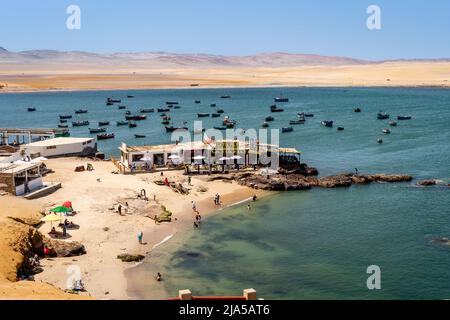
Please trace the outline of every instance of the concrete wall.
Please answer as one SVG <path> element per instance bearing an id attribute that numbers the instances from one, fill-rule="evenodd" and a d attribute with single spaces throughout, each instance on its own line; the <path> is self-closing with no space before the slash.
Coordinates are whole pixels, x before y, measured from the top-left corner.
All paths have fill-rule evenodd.
<path id="1" fill-rule="evenodd" d="M 75 143 L 60 145 L 54 145 L 55 148 L 49 149 L 45 146 L 35 146 L 29 145 L 25 147 L 28 153 L 38 153 L 44 157 L 54 157 L 63 156 L 78 155 L 82 153 L 85 148 L 89 147 L 96 150 L 96 144 L 95 139 L 89 143 L 84 145 L 81 143 Z"/>
<path id="2" fill-rule="evenodd" d="M 0 187 L 0 191 L 1 190 L 14 194 L 15 194 L 15 190 L 14 183 L 12 176 L 13 175 L 4 174 L 0 174 L 0 184 L 4 184 L 7 186 L 5 187 Z"/>

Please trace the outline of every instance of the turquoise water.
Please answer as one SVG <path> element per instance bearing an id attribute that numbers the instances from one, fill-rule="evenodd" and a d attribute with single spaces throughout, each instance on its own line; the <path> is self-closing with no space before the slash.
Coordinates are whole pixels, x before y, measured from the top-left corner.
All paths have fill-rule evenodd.
<path id="1" fill-rule="evenodd" d="M 243 288 L 254 287 L 261 297 L 280 299 L 450 299 L 450 248 L 430 242 L 437 237 L 450 237 L 450 190 L 443 186 L 416 188 L 413 183 L 391 184 L 377 184 L 341 189 L 278 194 L 256 202 L 250 214 L 243 205 L 225 210 L 205 221 L 201 229 L 187 232 L 183 239 L 175 238 L 155 251 L 147 261 L 133 271 L 140 279 L 152 279 L 156 267 L 164 272 L 164 286 L 170 296 L 176 296 L 178 289 L 190 288 L 195 294 L 239 294 Z M 211 103 L 216 103 L 243 128 L 258 127 L 267 115 L 273 98 L 281 93 L 292 100 L 283 106 L 285 113 L 276 114 L 272 128 L 285 126 L 299 111 L 312 112 L 317 115 L 291 133 L 281 135 L 281 145 L 302 149 L 304 161 L 318 168 L 322 175 L 351 171 L 356 167 L 362 172 L 409 173 L 418 179 L 432 178 L 450 182 L 450 90 L 436 89 L 399 89 L 285 88 L 279 89 L 156 90 L 150 91 L 13 94 L 0 95 L 0 127 L 49 127 L 58 124 L 58 114 L 86 107 L 90 111 L 80 119 L 117 121 L 123 119 L 123 110 L 103 105 L 107 96 L 121 97 L 131 110 L 159 107 L 167 100 L 178 100 L 183 109 L 173 111 L 171 115 L 175 122 L 194 121 L 198 112 L 212 112 Z M 152 114 L 135 129 L 110 127 L 116 134 L 116 141 L 99 142 L 99 147 L 109 154 L 116 155 L 120 140 L 132 144 L 169 143 L 171 138 L 163 131 L 158 114 Z M 387 126 L 387 121 L 376 120 L 376 113 L 381 110 L 394 115 L 412 115 L 414 120 L 401 122 L 389 136 L 383 136 L 380 131 Z M 366 287 L 366 268 L 370 265 L 380 265 L 382 274 L 382 291 L 369 291 Z M 346 128 L 343 132 L 321 127 L 320 120 L 330 119 Z M 154 298 L 146 289 L 146 281 L 141 281 L 138 293 L 140 297 Z M 87 136 L 87 128 L 72 129 L 72 136 Z M 205 126 L 219 125 L 220 119 L 206 119 Z M 134 133 L 147 134 L 146 140 L 133 140 Z M 37 107 L 37 113 L 22 112 L 27 106 Z M 218 99 L 222 94 L 230 94 L 233 98 L 229 100 Z M 357 105 L 364 110 L 361 114 L 351 112 Z M 381 146 L 375 142 L 380 136 L 386 141 Z M 128 94 L 135 94 L 135 99 L 124 98 Z M 203 100 L 201 105 L 193 104 L 196 99 Z"/>

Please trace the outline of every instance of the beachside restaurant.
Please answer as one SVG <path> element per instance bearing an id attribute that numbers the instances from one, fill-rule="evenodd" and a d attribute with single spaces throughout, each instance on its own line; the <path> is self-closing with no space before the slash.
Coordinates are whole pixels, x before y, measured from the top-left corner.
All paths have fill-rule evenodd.
<path id="1" fill-rule="evenodd" d="M 42 176 L 40 170 L 41 163 L 24 163 L 26 162 L 20 164 L 0 163 L 0 190 L 8 192 L 14 195 L 19 196 L 32 192 L 39 189 L 43 187 Z"/>
<path id="2" fill-rule="evenodd" d="M 221 140 L 223 141 L 196 142 L 151 146 L 129 146 L 124 143 L 119 147 L 120 153 L 120 159 L 114 162 L 121 173 L 135 173 L 154 172 L 160 170 L 181 169 L 185 169 L 189 172 L 222 172 L 236 169 L 238 170 L 250 167 L 254 169 L 259 166 L 264 166 L 268 164 L 264 157 L 271 157 L 273 153 L 279 155 L 281 162 L 288 162 L 292 164 L 300 162 L 300 152 L 293 148 L 280 148 L 276 145 L 264 144 L 252 144 L 248 142 L 236 140 Z"/>

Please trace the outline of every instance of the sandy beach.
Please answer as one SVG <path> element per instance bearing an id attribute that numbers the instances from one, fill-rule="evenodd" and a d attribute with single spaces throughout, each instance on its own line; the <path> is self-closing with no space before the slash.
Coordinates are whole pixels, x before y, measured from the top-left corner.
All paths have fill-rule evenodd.
<path id="1" fill-rule="evenodd" d="M 26 202 L 25 205 L 48 210 L 69 200 L 78 214 L 68 219 L 81 227 L 76 230 L 68 230 L 69 240 L 80 241 L 85 247 L 88 254 L 72 258 L 54 258 L 41 261 L 44 271 L 35 276 L 36 283 L 48 283 L 62 290 L 66 289 L 67 273 L 74 266 L 79 269 L 87 291 L 86 295 L 99 299 L 127 299 L 127 281 L 123 271 L 135 265 L 135 263 L 125 263 L 117 259 L 117 255 L 125 253 L 147 255 L 156 244 L 188 227 L 193 227 L 194 215 L 190 202 L 195 200 L 199 212 L 204 216 L 221 208 L 213 204 L 213 196 L 218 192 L 222 197 L 222 207 L 250 198 L 256 191 L 240 186 L 235 183 L 225 183 L 221 181 L 207 182 L 201 177 L 192 179 L 192 186 L 187 186 L 187 177 L 179 171 L 166 172 L 163 177 L 182 183 L 191 189 L 190 195 L 182 195 L 165 186 L 159 186 L 152 182 L 161 178 L 159 173 L 138 175 L 123 175 L 113 174 L 115 167 L 110 161 L 92 162 L 95 170 L 91 172 L 74 173 L 74 168 L 79 165 L 86 165 L 87 160 L 78 158 L 48 160 L 47 166 L 53 169 L 55 173 L 47 175 L 44 180 L 62 182 L 62 189 L 46 197 Z M 173 213 L 172 222 L 157 224 L 150 218 L 161 212 L 161 204 Z M 129 211 L 120 215 L 115 209 L 119 203 L 124 204 L 129 203 Z M 137 200 L 137 195 L 142 189 L 146 190 L 149 201 Z M 40 233 L 47 234 L 50 230 L 50 223 L 39 226 Z M 0 201 L 16 202 L 25 200 L 2 196 Z M 142 244 L 138 243 L 137 235 L 141 230 L 144 235 Z M 198 191 L 200 186 L 207 188 L 205 192 Z M 47 297 L 39 293 L 39 298 Z M 2 299 L 12 297 L 2 295 Z"/>
<path id="2" fill-rule="evenodd" d="M 226 67 L 222 66 L 202 67 L 185 66 L 175 67 L 149 66 L 145 64 L 117 65 L 113 67 L 93 64 L 42 64 L 38 66 L 23 64 L 0 64 L 0 84 L 4 85 L 0 93 L 17 92 L 93 90 L 121 90 L 144 89 L 185 88 L 205 88 L 232 87 L 275 87 L 279 86 L 336 87 L 399 87 L 406 86 L 410 87 L 425 86 L 448 87 L 450 83 L 450 63 L 443 61 L 434 62 L 408 61 L 389 62 L 352 65 L 334 65 L 275 67 L 248 66 L 242 67 Z"/>

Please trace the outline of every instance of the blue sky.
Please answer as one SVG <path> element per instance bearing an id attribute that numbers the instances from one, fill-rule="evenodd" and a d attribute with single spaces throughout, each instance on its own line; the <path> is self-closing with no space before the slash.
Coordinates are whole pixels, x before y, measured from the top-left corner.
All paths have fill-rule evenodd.
<path id="1" fill-rule="evenodd" d="M 433 58 L 450 57 L 450 1 L 446 0 L 340 0 L 258 0 L 129 0 L 125 1 L 109 0 L 17 0 L 11 1 L 1 0 L 0 15 L 0 45 L 11 51 L 38 49 L 79 50 L 105 53 L 123 51 L 165 51 L 185 53 L 207 53 L 231 55 L 243 55 L 270 52 L 313 53 L 327 55 L 336 55 L 377 60 L 407 58 Z M 382 12 L 382 30 L 369 31 L 366 26 L 366 8 L 372 4 L 380 5 Z M 71 3 L 81 7 L 81 30 L 69 31 L 66 27 L 66 9 Z"/>

